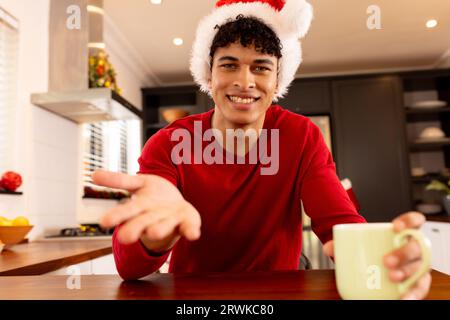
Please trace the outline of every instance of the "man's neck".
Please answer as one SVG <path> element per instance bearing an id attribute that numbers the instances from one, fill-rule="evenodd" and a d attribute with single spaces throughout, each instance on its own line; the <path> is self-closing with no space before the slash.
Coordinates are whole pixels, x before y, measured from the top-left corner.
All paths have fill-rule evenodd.
<path id="1" fill-rule="evenodd" d="M 234 144 L 234 151 L 228 146 L 231 142 L 227 141 L 227 130 L 236 131 L 234 130 L 240 129 L 247 133 L 247 129 L 256 133 L 256 138 L 258 138 L 263 127 L 266 114 L 265 113 L 256 121 L 252 123 L 246 124 L 233 123 L 224 118 L 220 111 L 216 106 L 211 121 L 211 125 L 212 129 L 218 129 L 222 134 L 223 139 L 223 143 L 222 147 L 226 148 L 228 152 L 237 154 L 241 156 L 245 155 L 250 149 L 256 141 L 257 139 L 254 140 L 250 139 L 245 139 L 245 146 L 241 144 L 237 143 L 237 139 L 235 139 Z"/>

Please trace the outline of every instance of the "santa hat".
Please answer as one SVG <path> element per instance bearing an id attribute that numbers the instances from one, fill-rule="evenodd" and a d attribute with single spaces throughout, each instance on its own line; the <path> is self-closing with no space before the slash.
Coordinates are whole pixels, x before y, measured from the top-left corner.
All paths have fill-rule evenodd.
<path id="1" fill-rule="evenodd" d="M 289 86 L 293 80 L 297 70 L 302 60 L 302 56 L 301 45 L 299 40 L 305 36 L 310 26 L 313 15 L 312 6 L 304 0 L 220 0 L 216 3 L 216 7 L 212 12 L 201 20 L 197 28 L 196 35 L 191 52 L 190 69 L 196 83 L 200 86 L 200 90 L 211 95 L 208 85 L 208 80 L 211 76 L 209 55 L 212 42 L 218 30 L 214 28 L 217 25 L 221 26 L 229 19 L 235 19 L 239 15 L 258 18 L 274 31 L 280 40 L 282 45 L 279 74 L 278 79 L 278 89 L 275 95 L 275 101 L 284 96 L 287 92 Z"/>

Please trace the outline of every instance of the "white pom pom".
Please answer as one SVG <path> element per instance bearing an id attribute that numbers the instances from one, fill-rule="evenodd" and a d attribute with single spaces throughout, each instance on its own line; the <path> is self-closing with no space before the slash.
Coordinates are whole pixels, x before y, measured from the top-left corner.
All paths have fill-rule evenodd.
<path id="1" fill-rule="evenodd" d="M 299 39 L 304 37 L 308 31 L 313 17 L 313 8 L 309 3 L 304 0 L 287 0 L 281 12 L 282 18 L 286 24 L 287 28 L 286 33 L 295 33 Z"/>

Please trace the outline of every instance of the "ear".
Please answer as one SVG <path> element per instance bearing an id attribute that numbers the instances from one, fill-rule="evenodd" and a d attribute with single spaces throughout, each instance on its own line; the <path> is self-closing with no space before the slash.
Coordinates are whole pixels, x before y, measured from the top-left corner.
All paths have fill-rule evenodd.
<path id="1" fill-rule="evenodd" d="M 212 88 L 212 83 L 211 79 L 208 79 L 208 80 L 207 84 L 209 89 L 210 89 L 211 92 Z"/>

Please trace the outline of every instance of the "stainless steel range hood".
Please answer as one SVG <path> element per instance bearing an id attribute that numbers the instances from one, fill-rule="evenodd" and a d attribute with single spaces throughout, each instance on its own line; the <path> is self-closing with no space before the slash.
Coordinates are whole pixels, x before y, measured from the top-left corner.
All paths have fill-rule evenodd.
<path id="1" fill-rule="evenodd" d="M 103 42 L 103 0 L 50 0 L 49 48 L 49 91 L 45 93 L 36 93 L 31 95 L 31 103 L 77 123 L 84 123 L 115 120 L 138 120 L 142 118 L 142 112 L 114 91 L 108 88 L 88 88 L 89 83 L 88 76 L 88 65 L 89 53 L 95 53 Z"/>

